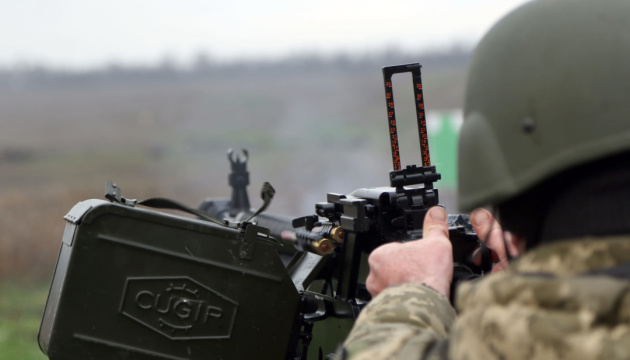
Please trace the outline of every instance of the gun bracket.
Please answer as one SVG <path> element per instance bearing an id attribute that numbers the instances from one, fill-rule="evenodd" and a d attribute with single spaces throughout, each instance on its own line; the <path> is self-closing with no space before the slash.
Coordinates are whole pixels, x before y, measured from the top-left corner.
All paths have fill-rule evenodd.
<path id="1" fill-rule="evenodd" d="M 441 179 L 441 174 L 436 172 L 435 166 L 428 166 L 418 167 L 415 165 L 408 165 L 405 169 L 390 171 L 390 181 L 391 187 L 400 188 L 406 186 L 424 184 L 425 188 L 433 188 L 433 183 Z"/>

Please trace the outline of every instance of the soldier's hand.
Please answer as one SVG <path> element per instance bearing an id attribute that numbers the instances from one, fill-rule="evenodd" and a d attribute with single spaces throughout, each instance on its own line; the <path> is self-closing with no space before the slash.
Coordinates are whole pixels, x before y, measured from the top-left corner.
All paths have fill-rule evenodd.
<path id="1" fill-rule="evenodd" d="M 510 255 L 514 257 L 518 256 L 521 252 L 515 243 L 515 238 L 512 234 L 503 231 L 500 225 L 489 211 L 482 208 L 477 208 L 471 214 L 471 222 L 476 233 L 480 240 L 491 250 L 493 266 L 492 272 L 503 271 L 509 267 L 509 263 L 508 250 Z M 473 256 L 478 266 L 481 262 L 481 257 L 476 254 Z"/>
<path id="2" fill-rule="evenodd" d="M 366 282 L 367 289 L 374 297 L 388 286 L 406 283 L 423 283 L 429 286 L 448 297 L 453 274 L 452 246 L 448 236 L 448 228 L 447 215 L 444 208 L 436 206 L 430 209 L 425 217 L 423 229 L 423 239 L 402 243 L 394 242 L 383 245 L 374 250 L 369 257 L 370 272 Z"/>

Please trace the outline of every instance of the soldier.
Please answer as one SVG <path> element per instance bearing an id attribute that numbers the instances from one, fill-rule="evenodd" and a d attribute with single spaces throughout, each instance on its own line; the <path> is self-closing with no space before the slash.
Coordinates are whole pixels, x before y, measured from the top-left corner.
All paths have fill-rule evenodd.
<path id="1" fill-rule="evenodd" d="M 387 244 L 372 252 L 367 287 L 375 297 L 360 315 L 339 356 L 354 359 L 410 359 L 427 358 L 476 359 L 630 359 L 630 0 L 537 0 L 524 5 L 500 20 L 478 44 L 469 72 L 464 121 L 459 142 L 459 192 L 462 211 L 490 205 L 499 222 L 485 209 L 476 209 L 470 216 L 480 238 L 492 249 L 495 261 L 494 273 L 477 282 L 462 284 L 457 291 L 456 312 L 448 300 L 453 265 L 445 211 L 440 207 L 431 208 L 424 221 L 424 239 L 415 242 Z"/>

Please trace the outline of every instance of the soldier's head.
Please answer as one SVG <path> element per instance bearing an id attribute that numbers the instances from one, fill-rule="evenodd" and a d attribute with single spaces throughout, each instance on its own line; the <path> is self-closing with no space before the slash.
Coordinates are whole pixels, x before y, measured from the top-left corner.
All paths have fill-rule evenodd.
<path id="1" fill-rule="evenodd" d="M 464 123 L 460 133 L 459 154 L 459 190 L 460 206 L 465 212 L 480 206 L 494 206 L 505 229 L 524 235 L 531 244 L 540 240 L 630 231 L 617 224 L 600 231 L 600 223 L 582 224 L 589 214 L 605 212 L 597 206 L 609 206 L 618 190 L 630 180 L 630 94 L 630 0 L 539 0 L 525 4 L 503 18 L 486 34 L 477 47 L 470 67 L 466 95 Z M 603 187 L 608 196 L 597 193 Z M 556 222 L 563 222 L 562 229 L 557 229 Z M 573 224 L 576 231 L 566 231 Z M 616 204 L 607 211 L 614 212 Z"/>

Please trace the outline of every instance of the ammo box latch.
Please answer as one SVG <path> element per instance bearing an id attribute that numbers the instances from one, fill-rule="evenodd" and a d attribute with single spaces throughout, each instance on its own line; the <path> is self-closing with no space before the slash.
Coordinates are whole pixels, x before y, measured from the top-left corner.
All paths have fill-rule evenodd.
<path id="1" fill-rule="evenodd" d="M 269 229 L 255 225 L 247 222 L 242 224 L 243 228 L 239 237 L 241 241 L 241 245 L 239 253 L 239 258 L 249 260 L 253 258 L 253 254 L 256 242 L 259 234 L 263 234 L 264 236 L 269 237 Z"/>

